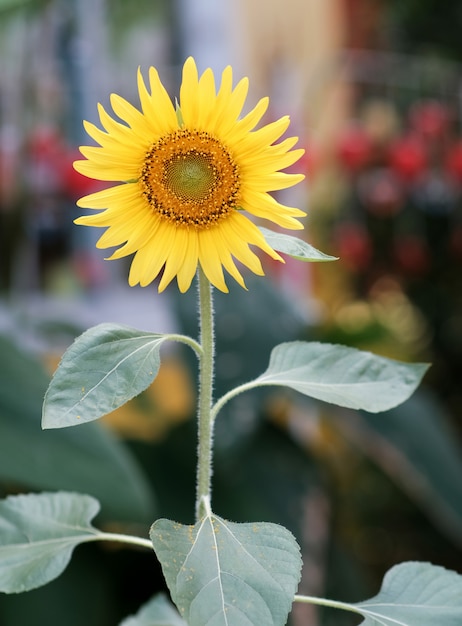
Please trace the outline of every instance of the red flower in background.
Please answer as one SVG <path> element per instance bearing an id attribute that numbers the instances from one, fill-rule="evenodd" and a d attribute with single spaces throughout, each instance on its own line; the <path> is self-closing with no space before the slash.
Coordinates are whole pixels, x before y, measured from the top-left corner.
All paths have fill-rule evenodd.
<path id="1" fill-rule="evenodd" d="M 352 222 L 340 224 L 337 228 L 335 234 L 335 243 L 336 253 L 344 264 L 352 271 L 360 271 L 366 269 L 372 258 L 372 246 L 369 235 L 366 230 L 362 225 Z"/>
<path id="2" fill-rule="evenodd" d="M 458 141 L 451 146 L 448 151 L 446 157 L 446 169 L 450 176 L 456 180 L 462 183 L 462 141 Z"/>
<path id="3" fill-rule="evenodd" d="M 372 152 L 372 143 L 366 132 L 358 124 L 354 124 L 344 131 L 340 137 L 337 149 L 338 158 L 348 172 L 355 173 L 363 169 L 370 160 Z"/>
<path id="4" fill-rule="evenodd" d="M 442 103 L 437 101 L 424 101 L 415 104 L 412 108 L 410 114 L 410 124 L 413 129 L 427 139 L 438 139 L 443 137 L 448 131 L 452 121 L 452 116 L 449 107 Z"/>
<path id="5" fill-rule="evenodd" d="M 392 169 L 400 179 L 407 183 L 412 182 L 421 175 L 427 166 L 427 152 L 422 138 L 415 133 L 411 133 L 402 137 L 398 138 L 391 142 L 389 149 L 389 164 Z"/>

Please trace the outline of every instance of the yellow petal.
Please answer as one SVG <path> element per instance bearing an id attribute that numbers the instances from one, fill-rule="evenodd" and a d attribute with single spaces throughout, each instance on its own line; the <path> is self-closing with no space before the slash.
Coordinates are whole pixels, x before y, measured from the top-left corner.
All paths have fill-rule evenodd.
<path id="1" fill-rule="evenodd" d="M 180 106 L 185 126 L 189 127 L 194 126 L 197 121 L 198 115 L 198 74 L 196 64 L 192 57 L 189 57 L 186 61 L 183 68 L 182 82 L 180 89 Z"/>
<path id="2" fill-rule="evenodd" d="M 199 81 L 198 100 L 198 112 L 196 124 L 199 129 L 206 130 L 210 127 L 210 118 L 215 108 L 216 102 L 215 84 L 214 77 L 212 70 L 209 67 L 202 75 Z"/>
<path id="3" fill-rule="evenodd" d="M 222 140 L 226 140 L 228 134 L 236 129 L 236 122 L 241 113 L 243 107 L 247 96 L 249 84 L 247 78 L 243 78 L 225 100 L 220 92 L 217 97 L 216 110 L 211 123 L 211 130 L 217 133 Z"/>
<path id="4" fill-rule="evenodd" d="M 120 182 L 134 178 L 133 172 L 131 172 L 125 167 L 115 165 L 111 166 L 109 165 L 105 166 L 91 161 L 76 161 L 74 164 L 74 169 L 85 176 L 92 179 L 110 182 Z"/>
<path id="5" fill-rule="evenodd" d="M 187 247 L 184 259 L 182 264 L 178 271 L 177 278 L 178 285 L 180 292 L 184 293 L 188 290 L 197 271 L 199 253 L 198 232 L 194 229 L 190 229 L 188 232 L 186 247 Z"/>
<path id="6" fill-rule="evenodd" d="M 248 192 L 242 204 L 244 209 L 256 217 L 266 219 L 271 221 L 283 228 L 295 230 L 300 230 L 304 228 L 303 224 L 296 219 L 306 217 L 306 213 L 298 208 L 288 207 L 277 202 L 273 197 L 268 194 L 259 192 Z"/>
<path id="7" fill-rule="evenodd" d="M 199 254 L 199 261 L 204 272 L 209 281 L 216 287 L 223 292 L 227 293 L 228 291 L 224 278 L 222 266 L 219 253 L 216 247 L 213 235 L 213 229 L 205 229 L 198 232 Z"/>
<path id="8" fill-rule="evenodd" d="M 170 224 L 160 223 L 155 235 L 147 241 L 141 249 L 136 252 L 131 265 L 129 276 L 129 284 L 132 286 L 139 283 L 142 286 L 146 286 L 152 282 L 158 275 L 167 260 L 175 234 L 175 229 Z"/>
<path id="9" fill-rule="evenodd" d="M 178 273 L 184 262 L 187 250 L 188 238 L 189 234 L 187 228 L 177 228 L 173 227 L 174 235 L 173 241 L 166 260 L 164 270 L 159 285 L 159 292 L 162 292 L 171 281 Z"/>
<path id="10" fill-rule="evenodd" d="M 291 119 L 287 116 L 285 116 L 271 123 L 266 125 L 261 128 L 246 135 L 244 141 L 245 145 L 242 146 L 243 153 L 253 150 L 254 151 L 259 150 L 268 146 L 281 137 L 281 136 L 287 129 Z"/>
<path id="11" fill-rule="evenodd" d="M 256 245 L 273 259 L 284 262 L 282 258 L 276 251 L 272 249 L 266 241 L 261 232 L 248 218 L 241 214 L 236 212 L 233 216 L 233 220 L 230 220 L 230 224 L 236 236 L 246 241 L 251 245 Z"/>
<path id="12" fill-rule="evenodd" d="M 137 183 L 133 183 L 116 185 L 80 198 L 77 202 L 77 206 L 82 208 L 103 209 L 116 205 L 122 205 L 135 203 L 136 207 L 142 198 L 139 187 Z"/>
<path id="13" fill-rule="evenodd" d="M 257 171 L 263 171 L 274 172 L 276 166 L 278 170 L 282 170 L 292 165 L 302 157 L 305 152 L 305 149 L 299 149 L 288 152 L 279 151 L 277 152 L 270 149 L 277 148 L 278 144 L 268 147 L 264 150 L 246 156 L 242 161 L 241 167 L 245 167 L 245 172 L 249 171 L 251 173 Z"/>
<path id="14" fill-rule="evenodd" d="M 228 248 L 233 256 L 251 270 L 255 274 L 260 275 L 264 275 L 260 260 L 256 254 L 250 250 L 248 234 L 244 228 L 242 228 L 242 224 L 238 218 L 239 214 L 236 213 L 223 224 L 221 231 Z M 251 224 L 250 221 L 245 218 L 249 224 Z"/>
<path id="15" fill-rule="evenodd" d="M 116 138 L 120 138 L 123 142 L 127 137 L 133 136 L 132 135 L 131 129 L 124 124 L 118 122 L 111 117 L 100 103 L 97 104 L 98 111 L 101 123 L 107 132 L 107 133 Z"/>
<path id="16" fill-rule="evenodd" d="M 305 176 L 302 174 L 290 174 L 282 172 L 274 172 L 267 175 L 246 176 L 246 185 L 258 192 L 273 191 L 285 189 L 290 187 L 304 180 Z"/>
<path id="17" fill-rule="evenodd" d="M 221 228 L 219 227 L 214 230 L 214 236 L 222 265 L 227 271 L 236 281 L 242 288 L 247 289 L 245 283 L 241 274 L 237 268 L 231 254 L 228 244 L 223 236 Z"/>
<path id="18" fill-rule="evenodd" d="M 260 99 L 256 106 L 247 114 L 243 118 L 237 122 L 236 127 L 236 132 L 242 133 L 246 133 L 253 129 L 256 125 L 261 119 L 267 110 L 269 103 L 269 97 L 264 98 Z"/>
<path id="19" fill-rule="evenodd" d="M 109 221 L 107 217 L 101 225 L 104 226 L 109 226 L 105 232 L 100 238 L 97 244 L 97 248 L 107 248 L 127 243 L 134 251 L 144 245 L 150 238 L 152 233 L 154 232 L 157 221 L 151 213 L 144 216 L 138 215 L 126 216 L 125 219 L 120 217 L 117 221 L 113 218 Z M 92 216 L 94 219 L 102 214 L 96 216 Z M 124 256 L 128 253 L 126 248 Z M 98 225 L 95 220 L 94 225 Z"/>
<path id="20" fill-rule="evenodd" d="M 227 101 L 232 91 L 233 77 L 232 66 L 228 66 L 223 70 L 222 74 L 220 86 L 217 96 L 217 103 L 218 105 L 218 100 L 222 100 Z"/>
<path id="21" fill-rule="evenodd" d="M 176 115 L 172 102 L 165 88 L 161 82 L 157 71 L 151 66 L 149 70 L 149 75 L 151 94 L 149 94 L 143 79 L 140 69 L 138 69 L 138 87 L 142 109 L 146 119 L 146 121 L 153 133 L 152 141 L 166 133 L 172 132 L 178 127 Z"/>
<path id="22" fill-rule="evenodd" d="M 154 215 L 153 215 L 145 228 L 138 229 L 130 234 L 129 238 L 125 244 L 117 249 L 111 256 L 107 257 L 108 260 L 116 260 L 132 254 L 136 252 L 144 246 L 145 246 L 148 241 L 153 241 L 160 226 L 160 220 Z"/>
<path id="23" fill-rule="evenodd" d="M 149 138 L 150 128 L 146 121 L 146 117 L 137 109 L 126 100 L 117 94 L 111 94 L 110 99 L 111 105 L 117 116 L 125 122 L 130 127 L 132 131 L 141 141 L 145 141 L 148 135 Z"/>

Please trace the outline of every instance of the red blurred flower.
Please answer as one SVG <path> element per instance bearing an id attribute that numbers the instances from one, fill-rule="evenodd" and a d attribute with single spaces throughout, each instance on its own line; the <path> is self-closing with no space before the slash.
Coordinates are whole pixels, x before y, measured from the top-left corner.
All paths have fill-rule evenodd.
<path id="1" fill-rule="evenodd" d="M 462 141 L 458 141 L 458 142 L 452 145 L 449 149 L 446 156 L 446 169 L 450 176 L 457 180 L 457 181 L 462 182 Z"/>
<path id="2" fill-rule="evenodd" d="M 354 173 L 359 171 L 365 167 L 371 159 L 372 149 L 372 143 L 366 132 L 358 124 L 353 124 L 342 133 L 340 137 L 337 149 L 338 158 L 343 165 L 349 172 Z"/>
<path id="3" fill-rule="evenodd" d="M 441 138 L 448 131 L 451 121 L 451 113 L 449 107 L 440 102 L 430 100 L 416 103 L 411 110 L 410 117 L 411 126 L 416 131 L 426 138 L 431 139 Z"/>
<path id="4" fill-rule="evenodd" d="M 347 268 L 353 271 L 360 271 L 365 269 L 369 264 L 372 258 L 372 245 L 367 231 L 362 225 L 354 223 L 342 223 L 337 228 L 334 237 L 334 242 L 337 254 L 340 258 L 341 262 L 345 264 Z"/>
<path id="5" fill-rule="evenodd" d="M 400 179 L 406 182 L 412 182 L 423 172 L 427 165 L 427 155 L 424 143 L 420 137 L 414 133 L 395 139 L 391 144 L 389 150 L 389 162 L 392 169 Z"/>

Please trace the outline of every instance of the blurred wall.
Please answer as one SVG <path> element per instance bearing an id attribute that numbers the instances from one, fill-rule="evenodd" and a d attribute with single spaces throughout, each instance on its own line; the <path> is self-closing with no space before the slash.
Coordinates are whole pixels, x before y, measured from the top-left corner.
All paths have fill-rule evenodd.
<path id="1" fill-rule="evenodd" d="M 253 91 L 259 94 L 269 93 L 274 97 L 276 106 L 287 109 L 296 115 L 299 125 L 303 126 L 311 141 L 322 146 L 327 142 L 346 115 L 347 100 L 342 82 L 338 80 L 340 54 L 347 38 L 344 0 L 287 0 L 283 2 L 276 0 L 238 0 L 239 10 L 242 17 L 241 31 L 243 36 L 239 41 L 239 64 L 246 66 L 253 79 Z"/>

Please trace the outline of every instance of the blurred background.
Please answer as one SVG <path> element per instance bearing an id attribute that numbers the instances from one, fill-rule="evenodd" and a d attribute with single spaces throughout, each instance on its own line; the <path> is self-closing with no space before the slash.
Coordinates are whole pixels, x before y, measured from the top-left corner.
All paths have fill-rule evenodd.
<path id="1" fill-rule="evenodd" d="M 269 280 L 247 278 L 248 292 L 230 285 L 231 295 L 217 294 L 217 395 L 263 372 L 275 343 L 296 339 L 338 342 L 398 359 L 433 363 L 421 389 L 402 407 L 376 416 L 340 409 L 279 390 L 246 394 L 232 401 L 217 423 L 214 510 L 232 521 L 266 520 L 289 526 L 301 544 L 305 565 L 299 592 L 355 602 L 376 593 L 386 569 L 403 560 L 425 560 L 462 572 L 462 297 L 461 282 L 462 260 L 462 6 L 455 0 L 408 0 L 136 0 L 0 0 L 0 494 L 62 489 L 91 493 L 101 501 L 100 527 L 147 535 L 150 522 L 161 516 L 191 524 L 194 512 L 195 456 L 195 362 L 180 347 L 168 350 L 154 386 L 123 408 L 98 423 L 56 432 L 40 430 L 41 403 L 50 377 L 64 349 L 87 327 L 108 320 L 158 332 L 197 333 L 195 292 L 180 297 L 173 286 L 159 297 L 154 287 L 128 289 L 126 261 L 107 263 L 94 246 L 98 234 L 74 226 L 75 199 L 99 187 L 71 169 L 80 144 L 87 143 L 81 119 L 97 122 L 96 103 L 109 107 L 109 94 L 114 91 L 137 105 L 136 70 L 155 65 L 172 96 L 178 92 L 182 64 L 190 53 L 201 71 L 210 66 L 218 73 L 232 63 L 236 80 L 250 76 L 249 109 L 265 94 L 272 99 L 265 122 L 288 113 L 306 154 L 296 169 L 306 174 L 306 182 L 281 193 L 281 201 L 307 210 L 306 241 L 341 260 L 328 264 L 265 264 Z M 18 596 L 0 596 L 0 625 L 113 626 L 164 586 L 152 554 L 104 546 L 80 546 L 64 576 L 42 589 Z M 360 620 L 347 614 L 296 606 L 290 618 L 293 626 L 350 626 Z"/>

